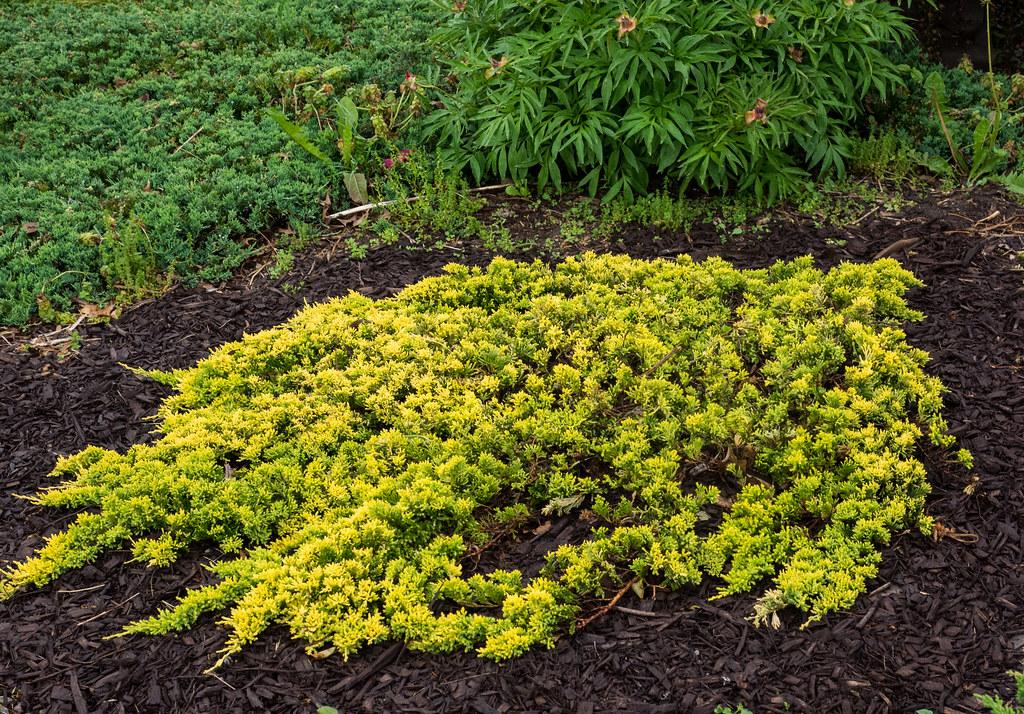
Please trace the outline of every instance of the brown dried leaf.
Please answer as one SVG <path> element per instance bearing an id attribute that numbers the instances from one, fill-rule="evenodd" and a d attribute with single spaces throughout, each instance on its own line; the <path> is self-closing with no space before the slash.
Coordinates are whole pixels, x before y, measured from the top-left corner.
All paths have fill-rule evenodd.
<path id="1" fill-rule="evenodd" d="M 87 318 L 102 318 L 114 316 L 115 307 L 112 303 L 105 306 L 84 302 L 80 304 L 79 314 Z"/>
<path id="2" fill-rule="evenodd" d="M 336 647 L 332 646 L 323 650 L 309 654 L 310 658 L 315 660 L 319 660 L 324 659 L 330 656 L 336 652 Z"/>

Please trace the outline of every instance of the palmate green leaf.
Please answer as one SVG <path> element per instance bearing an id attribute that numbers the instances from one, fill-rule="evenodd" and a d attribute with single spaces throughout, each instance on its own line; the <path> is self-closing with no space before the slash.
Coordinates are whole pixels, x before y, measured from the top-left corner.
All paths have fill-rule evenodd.
<path id="1" fill-rule="evenodd" d="M 496 110 L 516 103 L 515 92 L 541 86 L 553 98 L 545 104 L 605 112 L 612 117 L 611 128 L 598 134 L 603 151 L 590 150 L 594 134 L 579 135 L 554 123 L 581 124 L 572 112 L 537 111 L 522 118 L 518 131 L 533 140 L 532 164 L 527 169 L 547 184 L 552 174 L 549 157 L 554 155 L 567 184 L 574 178 L 584 189 L 639 193 L 658 175 L 696 182 L 707 188 L 774 184 L 771 177 L 750 182 L 743 173 L 768 148 L 783 150 L 802 168 L 822 174 L 841 174 L 844 165 L 839 135 L 847 135 L 863 110 L 861 102 L 870 90 L 885 96 L 903 81 L 882 47 L 910 35 L 905 19 L 882 0 L 859 0 L 850 7 L 832 0 L 810 0 L 762 9 L 775 17 L 769 28 L 757 28 L 750 15 L 757 7 L 743 4 L 685 3 L 655 0 L 630 7 L 608 0 L 581 5 L 573 0 L 545 0 L 526 9 L 488 3 L 453 18 L 469 41 L 453 43 L 450 31 L 438 36 L 438 49 L 456 75 L 469 58 L 482 63 L 507 54 L 514 66 L 523 68 L 522 83 L 513 91 L 504 77 L 485 85 L 462 72 L 454 93 L 474 99 L 440 110 L 454 120 L 476 127 L 482 140 L 469 148 L 489 156 L 488 165 L 500 166 L 499 132 L 487 127 L 495 121 Z M 742 120 L 759 100 L 767 101 L 767 119 L 752 126 Z M 616 165 L 599 163 L 617 150 L 616 141 L 628 148 Z M 774 185 L 790 185 L 794 173 L 788 170 Z M 790 55 L 791 49 L 803 52 L 799 60 Z M 814 120 L 819 109 L 827 121 Z"/>
<path id="2" fill-rule="evenodd" d="M 279 109 L 272 107 L 266 109 L 267 115 L 276 122 L 295 143 L 313 156 L 322 161 L 329 162 L 332 160 L 325 154 L 313 143 L 304 129 L 290 121 Z"/>

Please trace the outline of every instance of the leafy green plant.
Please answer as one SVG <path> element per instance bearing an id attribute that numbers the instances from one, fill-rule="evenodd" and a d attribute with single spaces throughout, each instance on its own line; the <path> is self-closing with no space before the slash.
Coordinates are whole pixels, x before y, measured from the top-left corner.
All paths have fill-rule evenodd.
<path id="1" fill-rule="evenodd" d="M 840 228 L 855 224 L 865 217 L 880 209 L 890 212 L 897 212 L 910 202 L 901 190 L 873 185 L 863 178 L 855 179 L 849 177 L 841 181 L 826 181 L 802 193 L 792 201 L 793 206 L 800 215 L 800 221 L 806 221 L 819 228 Z M 890 181 L 894 181 L 896 172 L 887 173 Z M 886 179 L 877 178 L 879 184 Z"/>
<path id="2" fill-rule="evenodd" d="M 880 183 L 884 182 L 899 185 L 909 182 L 918 172 L 925 160 L 913 147 L 909 146 L 892 130 L 880 130 L 874 127 L 869 137 L 852 140 L 850 166 L 855 174 L 870 177 Z"/>
<path id="3" fill-rule="evenodd" d="M 553 0 L 538 5 L 515 0 L 461 0 L 444 4 L 453 19 L 435 35 L 435 44 L 447 59 L 453 89 L 428 119 L 453 166 L 468 167 L 479 181 L 484 174 L 513 178 L 518 184 L 533 176 L 541 189 L 577 183 L 593 195 L 602 190 L 608 198 L 645 193 L 653 174 L 707 190 L 737 187 L 767 201 L 792 192 L 805 183 L 809 172 L 841 172 L 849 155 L 849 129 L 869 91 L 885 96 L 901 82 L 895 66 L 882 49 L 909 36 L 910 30 L 896 6 L 877 0 L 850 2 L 810 0 L 762 5 L 741 0 L 718 3 L 685 3 L 657 0 L 623 4 L 609 0 Z"/>
<path id="4" fill-rule="evenodd" d="M 408 72 L 397 93 L 393 91 L 383 95 L 377 85 L 369 84 L 334 101 L 335 121 L 316 115 L 320 128 L 336 131 L 335 143 L 341 162 L 343 183 L 351 199 L 359 205 L 369 202 L 368 180 L 366 173 L 360 168 L 372 160 L 374 145 L 383 142 L 386 151 L 403 158 L 408 149 L 396 150 L 394 142 L 405 133 L 411 122 L 421 113 L 421 98 L 423 91 L 415 75 Z M 332 159 L 320 149 L 304 128 L 290 121 L 281 110 L 271 106 L 266 112 L 297 145 L 322 162 L 331 163 Z M 353 96 L 359 96 L 366 105 L 362 110 L 367 119 L 361 123 L 361 111 Z M 372 131 L 371 136 L 364 136 L 360 131 L 360 123 L 367 124 Z M 390 168 L 396 160 L 389 156 L 379 163 L 385 168 Z"/>
<path id="5" fill-rule="evenodd" d="M 957 172 L 967 180 L 968 184 L 973 185 L 986 182 L 1004 167 L 1008 152 L 996 144 L 1004 116 L 997 108 L 978 118 L 972 136 L 972 149 L 969 162 L 955 142 L 946 123 L 946 91 L 942 76 L 939 72 L 932 71 L 925 80 L 943 135 L 947 142 Z"/>
<path id="6" fill-rule="evenodd" d="M 900 322 L 922 317 L 906 307 L 901 294 L 919 282 L 893 260 L 817 271 L 809 257 L 757 271 L 739 271 L 720 259 L 651 262 L 590 254 L 551 267 L 497 259 L 485 270 L 456 266 L 379 303 L 357 294 L 305 309 L 286 324 L 221 347 L 192 369 L 153 374 L 175 390 L 159 411 L 161 439 L 120 453 L 93 447 L 60 460 L 52 475 L 65 481 L 31 498 L 41 505 L 79 510 L 73 523 L 0 577 L 0 598 L 30 584 L 42 585 L 122 544 L 151 566 L 171 563 L 193 543 L 215 543 L 225 556 L 211 567 L 216 583 L 185 593 L 177 604 L 127 628 L 126 633 L 164 633 L 189 627 L 204 613 L 228 610 L 226 656 L 256 639 L 271 623 L 284 623 L 312 649 L 330 645 L 343 655 L 391 637 L 428 651 L 471 649 L 494 659 L 511 657 L 573 629 L 582 598 L 652 582 L 671 589 L 720 577 L 720 596 L 770 585 L 756 611 L 770 623 L 781 606 L 796 606 L 814 618 L 850 606 L 876 572 L 883 544 L 908 527 L 932 532 L 923 506 L 929 483 L 915 452 L 923 435 L 939 446 L 953 443 L 941 415 L 942 385 L 922 370 L 927 355 L 907 345 Z M 518 571 L 472 572 L 472 555 L 525 536 L 559 512 L 590 526 L 588 539 L 552 550 L 540 575 L 527 579 Z"/>
<path id="7" fill-rule="evenodd" d="M 1024 197 L 1024 172 L 1017 172 L 1008 174 L 1000 178 L 1000 183 L 1011 192 L 1019 197 Z"/>
<path id="8" fill-rule="evenodd" d="M 467 183 L 459 174 L 448 170 L 434 157 L 421 152 L 402 152 L 391 162 L 380 183 L 379 201 L 388 202 L 387 210 L 388 218 L 382 225 L 394 230 L 391 239 L 397 239 L 399 234 L 416 246 L 438 246 L 453 241 L 476 240 L 490 249 L 508 249 L 512 248 L 510 234 L 498 221 L 482 221 L 477 215 L 486 202 L 482 197 L 473 196 Z M 379 223 L 377 227 L 378 236 L 382 234 Z"/>
<path id="9" fill-rule="evenodd" d="M 1024 714 L 1024 672 L 1009 672 L 1008 674 L 1014 679 L 1016 688 L 1014 702 L 1007 702 L 997 695 L 977 694 L 975 696 L 987 710 L 995 714 Z M 935 714 L 932 709 L 919 709 L 915 714 Z"/>
<path id="10" fill-rule="evenodd" d="M 341 65 L 322 69 L 316 65 L 284 69 L 273 75 L 265 75 L 260 78 L 260 88 L 274 99 L 274 105 L 279 106 L 281 111 L 294 116 L 303 121 L 315 118 L 321 121 L 330 115 L 331 108 L 337 89 L 349 80 L 351 72 L 347 66 Z"/>
<path id="11" fill-rule="evenodd" d="M 115 289 L 123 300 L 131 301 L 159 294 L 168 287 L 171 278 L 162 276 L 158 264 L 158 259 L 155 248 L 144 226 L 138 220 L 116 221 L 108 217 L 107 230 L 99 240 L 100 256 L 100 274 L 109 287 Z"/>
<path id="12" fill-rule="evenodd" d="M 695 223 L 707 214 L 699 201 L 682 197 L 675 197 L 664 191 L 659 191 L 629 201 L 618 199 L 606 204 L 605 213 L 609 221 L 614 223 L 627 222 L 634 222 L 644 226 L 659 227 L 674 231 L 682 230 L 689 233 Z"/>
<path id="13" fill-rule="evenodd" d="M 741 704 L 739 704 L 734 707 L 724 705 L 720 705 L 715 708 L 714 714 L 753 714 L 753 712 L 745 706 Z"/>
<path id="14" fill-rule="evenodd" d="M 905 147 L 906 155 L 916 157 L 919 163 L 935 174 L 955 177 L 973 186 L 993 180 L 1003 183 L 1012 191 L 1017 190 L 1022 157 L 1018 148 L 1024 140 L 1024 75 L 998 75 L 993 71 L 992 54 L 991 2 L 982 0 L 986 13 L 988 73 L 977 72 L 967 56 L 956 68 L 927 66 L 916 53 L 909 56 L 910 65 L 904 65 L 909 86 L 901 98 L 898 92 L 891 107 L 879 106 L 879 116 L 887 127 L 886 136 L 892 135 L 897 143 Z"/>
<path id="15" fill-rule="evenodd" d="M 270 277 L 275 280 L 283 276 L 293 268 L 294 264 L 294 253 L 286 249 L 280 249 L 276 251 L 275 260 L 269 271 Z"/>

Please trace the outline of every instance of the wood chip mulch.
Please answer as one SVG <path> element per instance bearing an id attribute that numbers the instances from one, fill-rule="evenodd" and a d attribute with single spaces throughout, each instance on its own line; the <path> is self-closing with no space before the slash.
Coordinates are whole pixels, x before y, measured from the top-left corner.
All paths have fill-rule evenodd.
<path id="1" fill-rule="evenodd" d="M 757 712 L 967 712 L 980 711 L 974 692 L 1009 693 L 1007 670 L 1021 667 L 1024 651 L 1024 275 L 1019 257 L 1024 248 L 1024 208 L 989 189 L 968 194 L 934 195 L 897 212 L 878 211 L 846 229 L 818 228 L 780 216 L 759 237 L 723 241 L 712 227 L 697 227 L 690 236 L 636 228 L 606 247 L 638 256 L 719 255 L 747 268 L 809 253 L 823 266 L 890 253 L 928 283 L 910 297 L 928 320 L 907 327 L 912 342 L 933 355 L 929 369 L 948 385 L 947 412 L 953 431 L 975 455 L 975 470 L 968 474 L 934 450 L 923 453 L 934 487 L 927 510 L 941 525 L 936 539 L 904 533 L 886 550 L 880 575 L 851 611 L 801 629 L 799 616 L 787 613 L 781 629 L 756 629 L 748 623 L 753 596 L 712 600 L 714 585 L 641 600 L 629 592 L 606 614 L 551 649 L 498 665 L 469 655 L 430 656 L 383 644 L 349 659 L 311 657 L 279 627 L 208 676 L 226 634 L 209 616 L 188 633 L 170 637 L 105 638 L 207 578 L 201 566 L 217 553 L 197 547 L 172 567 L 156 570 L 128 562 L 124 552 L 114 553 L 41 589 L 22 592 L 0 605 L 0 714 L 154 712 L 313 712 L 319 703 L 347 712 L 567 712 L 712 712 L 716 705 L 744 704 Z M 109 324 L 80 325 L 84 345 L 70 356 L 0 338 L 0 564 L 25 557 L 75 514 L 41 509 L 15 497 L 42 487 L 57 456 L 94 444 L 118 450 L 150 439 L 150 417 L 167 390 L 129 374 L 119 363 L 149 368 L 187 367 L 223 341 L 282 322 L 304 303 L 356 290 L 375 297 L 386 296 L 451 262 L 487 264 L 488 252 L 465 247 L 426 254 L 393 248 L 378 249 L 361 261 L 326 257 L 326 247 L 300 257 L 292 274 L 274 281 L 264 275 L 216 287 L 179 288 Z M 555 523 L 548 536 L 557 539 L 572 524 Z"/>

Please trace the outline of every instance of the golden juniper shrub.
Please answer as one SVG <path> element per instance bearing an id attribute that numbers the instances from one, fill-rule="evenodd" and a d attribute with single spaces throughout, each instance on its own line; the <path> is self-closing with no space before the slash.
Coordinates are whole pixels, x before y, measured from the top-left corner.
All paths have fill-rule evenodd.
<path id="1" fill-rule="evenodd" d="M 229 555 L 211 567 L 216 583 L 188 593 L 174 606 L 127 628 L 128 633 L 163 633 L 190 627 L 204 612 L 226 612 L 227 655 L 253 641 L 272 623 L 284 623 L 312 649 L 331 645 L 345 655 L 391 637 L 428 651 L 473 650 L 496 659 L 512 657 L 572 630 L 581 598 L 608 592 L 633 578 L 674 588 L 717 577 L 723 595 L 770 585 L 755 613 L 765 621 L 787 605 L 815 616 L 850 606 L 876 572 L 882 548 L 898 530 L 930 527 L 923 505 L 929 484 L 914 451 L 923 434 L 942 447 L 953 443 L 940 413 L 942 386 L 922 370 L 927 355 L 907 345 L 900 322 L 918 318 L 902 297 L 918 281 L 893 260 L 817 271 L 809 258 L 744 272 L 719 259 L 645 262 L 624 257 L 585 255 L 553 267 L 497 259 L 485 270 L 454 266 L 381 302 L 354 295 L 304 309 L 286 324 L 221 347 L 194 367 L 166 377 L 176 391 L 160 408 L 161 439 L 120 454 L 92 447 L 60 461 L 53 473 L 62 483 L 34 497 L 45 506 L 86 509 L 70 527 L 2 575 L 0 596 L 29 584 L 42 585 L 124 543 L 149 564 L 166 565 L 194 542 L 213 542 Z M 537 578 L 504 571 L 466 576 L 469 551 L 525 532 L 550 514 L 585 513 L 591 537 L 553 550 Z"/>

